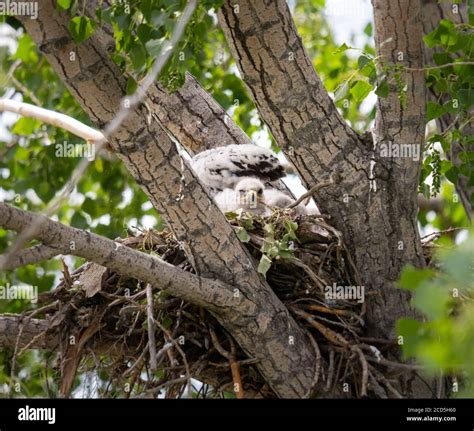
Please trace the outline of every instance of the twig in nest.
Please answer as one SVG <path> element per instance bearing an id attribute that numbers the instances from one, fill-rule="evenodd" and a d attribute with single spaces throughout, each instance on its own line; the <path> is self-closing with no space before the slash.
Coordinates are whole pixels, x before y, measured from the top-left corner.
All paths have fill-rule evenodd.
<path id="1" fill-rule="evenodd" d="M 303 318 L 313 327 L 319 331 L 324 337 L 334 344 L 345 347 L 349 345 L 349 343 L 343 336 L 338 333 L 333 331 L 314 319 L 312 315 L 297 308 L 293 306 L 291 308 L 294 313 Z"/>
<path id="2" fill-rule="evenodd" d="M 321 367 L 321 353 L 318 345 L 312 334 L 308 331 L 306 331 L 307 334 L 309 338 L 313 348 L 314 349 L 316 358 L 315 363 L 316 363 L 314 377 L 311 385 L 308 391 L 305 395 L 304 398 L 309 398 L 314 390 L 319 380 L 319 378 Z"/>
<path id="3" fill-rule="evenodd" d="M 433 232 L 420 238 L 421 242 L 424 244 L 437 239 L 443 235 L 457 231 L 466 229 L 470 229 L 467 227 L 452 227 L 445 230 L 440 231 L 436 232 Z"/>
<path id="4" fill-rule="evenodd" d="M 228 336 L 231 346 L 231 352 L 226 351 L 219 342 L 215 332 L 212 328 L 209 328 L 211 339 L 217 351 L 224 357 L 228 360 L 230 365 L 234 387 L 236 394 L 236 398 L 240 399 L 244 398 L 244 393 L 241 378 L 239 365 L 236 359 L 236 350 L 235 345 L 232 339 Z"/>
<path id="5" fill-rule="evenodd" d="M 174 345 L 170 342 L 166 342 L 163 346 L 159 351 L 155 353 L 155 361 L 156 363 L 159 359 L 160 364 L 165 353 L 169 351 L 173 346 Z"/>
<path id="6" fill-rule="evenodd" d="M 330 349 L 329 356 L 329 365 L 325 390 L 329 391 L 332 385 L 332 383 L 334 372 L 334 359 L 335 353 L 333 349 Z"/>
<path id="7" fill-rule="evenodd" d="M 368 373 L 368 364 L 366 359 L 363 353 L 359 347 L 357 346 L 352 346 L 352 349 L 358 354 L 362 369 L 362 378 L 361 393 L 361 397 L 367 396 Z"/>
<path id="8" fill-rule="evenodd" d="M 374 358 L 370 357 L 366 357 L 368 361 L 376 363 L 381 364 L 387 367 L 404 369 L 414 371 L 424 370 L 425 368 L 424 366 L 411 364 L 401 363 L 393 361 L 386 359 L 382 356 L 378 350 L 379 349 L 375 350 L 374 347 L 366 344 L 359 344 L 358 346 L 368 351 L 375 356 Z M 375 353 L 378 351 L 378 354 Z"/>
<path id="9" fill-rule="evenodd" d="M 153 312 L 153 297 L 152 286 L 148 283 L 146 287 L 147 307 L 148 337 L 149 341 L 148 345 L 149 349 L 150 365 L 150 369 L 153 374 L 157 368 L 156 348 L 155 327 Z"/>
<path id="10" fill-rule="evenodd" d="M 388 367 L 405 369 L 413 371 L 417 371 L 426 369 L 426 368 L 420 365 L 415 365 L 400 363 L 388 360 L 383 358 L 379 359 L 368 357 L 367 360 L 371 362 L 378 363 L 384 365 Z"/>
<path id="11" fill-rule="evenodd" d="M 330 185 L 333 183 L 333 178 L 331 177 L 327 180 L 317 184 L 301 196 L 295 201 L 286 207 L 289 209 L 293 208 L 300 204 L 302 202 L 307 198 L 312 196 L 316 193 L 321 189 Z"/>
<path id="12" fill-rule="evenodd" d="M 383 375 L 383 374 L 376 369 L 376 368 L 369 364 L 371 371 L 376 379 L 384 385 L 387 389 L 389 391 L 397 398 L 402 399 L 403 397 L 390 383 Z"/>
<path id="13" fill-rule="evenodd" d="M 324 292 L 324 289 L 325 285 L 322 279 L 317 276 L 311 268 L 300 260 L 300 259 L 294 257 L 288 260 L 291 262 L 302 269 L 308 274 L 308 275 L 311 279 L 321 291 L 322 292 Z"/>
<path id="14" fill-rule="evenodd" d="M 354 315 L 355 314 L 348 310 L 338 309 L 331 309 L 326 307 L 313 304 L 304 304 L 300 306 L 305 308 L 309 310 L 316 311 L 327 314 L 338 315 L 350 317 Z"/>
<path id="15" fill-rule="evenodd" d="M 181 356 L 183 360 L 184 365 L 185 365 L 187 385 L 188 396 L 191 398 L 192 396 L 192 387 L 191 380 L 192 378 L 188 361 L 187 360 L 186 355 L 182 349 L 179 344 L 171 335 L 167 329 L 163 326 L 155 319 L 156 324 L 163 332 L 167 336 L 169 340 L 174 346 L 178 352 Z"/>
<path id="16" fill-rule="evenodd" d="M 386 399 L 388 398 L 387 394 L 385 390 L 379 383 L 371 371 L 369 369 L 369 377 L 372 391 L 380 398 L 382 399 Z"/>
<path id="17" fill-rule="evenodd" d="M 73 281 L 67 265 L 63 257 L 60 258 L 63 266 L 63 275 L 64 281 L 68 289 L 69 288 L 73 286 Z"/>

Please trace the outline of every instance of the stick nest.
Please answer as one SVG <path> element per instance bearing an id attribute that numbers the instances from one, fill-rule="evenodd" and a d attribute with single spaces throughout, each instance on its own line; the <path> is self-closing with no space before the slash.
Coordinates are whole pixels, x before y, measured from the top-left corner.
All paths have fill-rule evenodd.
<path id="1" fill-rule="evenodd" d="M 41 295 L 42 308 L 29 313 L 48 317 L 53 323 L 51 331 L 57 331 L 60 341 L 59 355 L 49 367 L 57 373 L 59 396 L 67 396 L 74 387 L 74 379 L 77 372 L 91 379 L 91 395 L 103 397 L 185 397 L 189 396 L 205 398 L 220 397 L 275 397 L 274 393 L 260 375 L 255 359 L 247 356 L 232 338 L 206 310 L 154 289 L 152 302 L 147 301 L 146 286 L 140 281 L 123 277 L 113 271 L 92 263 L 86 263 L 71 273 L 65 264 L 63 281 L 52 291 Z M 326 286 L 361 286 L 360 277 L 342 240 L 342 235 L 321 216 L 296 216 L 289 210 L 279 210 L 265 218 L 241 214 L 228 214 L 229 220 L 265 275 L 268 283 L 306 333 L 316 353 L 313 388 L 307 395 L 313 397 L 337 396 L 344 397 L 402 397 L 390 381 L 404 365 L 397 362 L 399 350 L 396 341 L 364 337 L 365 330 L 364 321 L 366 303 L 372 299 L 371 292 L 365 292 L 365 302 L 346 298 L 327 298 Z M 146 230 L 133 233 L 127 238 L 118 240 L 127 246 L 156 255 L 173 265 L 192 272 L 192 268 L 177 240 L 167 231 Z M 147 318 L 147 308 L 153 306 L 153 322 Z M 149 324 L 153 327 L 154 340 L 149 341 Z M 427 257 L 430 261 L 430 247 L 428 243 L 424 248 Z M 150 361 L 150 351 L 156 358 L 156 365 Z"/>

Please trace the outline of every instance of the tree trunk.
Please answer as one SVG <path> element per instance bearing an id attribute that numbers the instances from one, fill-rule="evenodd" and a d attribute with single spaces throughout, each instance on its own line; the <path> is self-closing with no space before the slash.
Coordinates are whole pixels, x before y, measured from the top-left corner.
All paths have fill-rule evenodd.
<path id="1" fill-rule="evenodd" d="M 308 188 L 334 172 L 337 183 L 320 191 L 316 200 L 321 211 L 330 215 L 332 222 L 342 233 L 359 269 L 361 282 L 368 291 L 375 294 L 367 304 L 367 323 L 370 334 L 381 336 L 394 336 L 394 322 L 402 316 L 413 315 L 408 303 L 409 294 L 393 286 L 405 264 L 410 263 L 419 267 L 424 264 L 416 221 L 417 209 L 416 199 L 420 161 L 384 159 L 376 151 L 380 144 L 391 140 L 398 144 L 412 143 L 420 148 L 424 139 L 424 85 L 422 72 L 405 74 L 408 86 L 406 107 L 402 107 L 395 92 L 389 99 L 379 102 L 375 141 L 363 139 L 351 130 L 339 114 L 317 75 L 298 35 L 285 0 L 261 2 L 227 0 L 219 13 L 219 20 L 240 72 L 261 114 L 277 143 L 293 163 Z M 388 62 L 396 63 L 391 52 L 405 51 L 404 65 L 422 66 L 422 36 L 419 18 L 419 1 L 399 1 L 397 10 L 386 2 L 374 2 L 377 42 L 393 36 L 393 40 L 380 50 Z"/>
<path id="2" fill-rule="evenodd" d="M 241 295 L 255 303 L 258 310 L 268 310 L 263 314 L 258 313 L 226 315 L 214 314 L 220 323 L 229 331 L 247 354 L 259 360 L 258 368 L 272 389 L 281 397 L 301 397 L 308 393 L 313 377 L 314 352 L 304 333 L 256 269 L 255 262 L 240 242 L 225 217 L 209 198 L 205 189 L 185 161 L 181 159 L 175 145 L 161 127 L 153 112 L 151 121 L 147 120 L 149 113 L 144 103 L 129 114 L 126 121 L 111 138 L 112 147 L 145 192 L 154 206 L 163 216 L 177 239 L 182 242 L 185 252 L 200 276 L 219 279 L 235 286 L 237 298 Z M 67 30 L 68 16 L 55 10 L 55 2 L 51 0 L 43 3 L 37 20 L 21 19 L 29 34 L 76 99 L 97 127 L 101 128 L 112 119 L 126 94 L 126 82 L 120 71 L 110 58 L 107 49 L 107 38 L 99 32 L 78 46 L 74 43 Z M 75 60 L 71 61 L 71 52 Z"/>
<path id="3" fill-rule="evenodd" d="M 375 40 L 382 67 L 388 67 L 391 85 L 389 98 L 378 100 L 376 124 L 372 138 L 357 135 L 342 118 L 314 69 L 298 34 L 285 1 L 226 0 L 219 14 L 219 21 L 241 74 L 263 119 L 308 189 L 331 176 L 333 183 L 317 193 L 316 201 L 322 212 L 331 216 L 331 224 L 341 231 L 358 269 L 360 284 L 366 288 L 366 335 L 379 338 L 394 337 L 394 324 L 399 317 L 416 316 L 409 305 L 409 293 L 394 286 L 404 265 L 425 266 L 417 225 L 417 193 L 425 126 L 425 106 L 426 94 L 423 71 L 398 72 L 397 65 L 417 69 L 423 67 L 421 0 L 374 1 Z M 258 370 L 279 397 L 302 397 L 308 394 L 313 384 L 315 353 L 308 338 L 257 271 L 255 263 L 187 163 L 180 156 L 167 131 L 192 153 L 219 145 L 249 142 L 248 138 L 227 116 L 222 108 L 188 74 L 184 86 L 172 95 L 156 85 L 151 88 L 144 103 L 129 113 L 127 120 L 111 138 L 112 147 L 181 243 L 197 275 L 176 272 L 132 274 L 151 282 L 173 285 L 175 294 L 208 309 L 231 334 L 248 355 L 258 360 Z M 55 1 L 49 0 L 42 3 L 37 20 L 21 19 L 27 31 L 95 125 L 100 128 L 113 119 L 125 96 L 126 80 L 110 57 L 111 34 L 98 29 L 91 38 L 77 46 L 67 31 L 69 16 L 55 10 Z M 88 258 L 103 264 L 127 266 L 126 255 L 112 262 L 103 260 L 116 257 L 112 241 L 103 244 L 110 254 L 87 254 Z M 413 152 L 412 157 L 384 157 L 383 148 L 408 146 Z M 21 228 L 9 213 L 14 210 L 1 207 L 9 216 L 8 225 L 16 230 Z M 401 384 L 407 383 L 403 394 L 414 397 L 414 392 L 402 373 Z M 151 258 L 144 258 L 142 265 L 159 265 Z M 203 292 L 202 298 L 193 297 L 190 293 Z M 45 243 L 49 245 L 47 232 L 42 231 Z M 45 220 L 43 228 L 55 225 Z M 236 293 L 236 302 L 228 295 Z"/>

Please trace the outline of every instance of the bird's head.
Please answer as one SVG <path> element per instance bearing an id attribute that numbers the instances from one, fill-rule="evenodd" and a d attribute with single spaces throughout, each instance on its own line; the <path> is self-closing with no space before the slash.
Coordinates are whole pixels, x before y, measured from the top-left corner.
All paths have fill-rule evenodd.
<path id="1" fill-rule="evenodd" d="M 263 202 L 264 184 L 259 180 L 255 178 L 245 178 L 238 182 L 235 188 L 238 196 L 239 202 L 243 207 L 256 208 L 258 204 Z"/>

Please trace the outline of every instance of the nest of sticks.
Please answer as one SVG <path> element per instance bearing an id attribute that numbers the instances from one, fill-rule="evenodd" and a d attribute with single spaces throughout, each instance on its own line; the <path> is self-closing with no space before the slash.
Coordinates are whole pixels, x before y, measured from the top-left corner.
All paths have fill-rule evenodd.
<path id="1" fill-rule="evenodd" d="M 232 338 L 206 310 L 151 288 L 139 281 L 123 277 L 113 271 L 92 263 L 86 263 L 71 273 L 64 263 L 64 277 L 55 289 L 40 296 L 41 308 L 26 313 L 31 316 L 43 315 L 52 320 L 50 331 L 57 331 L 60 341 L 59 352 L 48 368 L 56 373 L 57 391 L 60 396 L 69 396 L 78 372 L 91 379 L 91 395 L 102 397 L 174 398 L 190 396 L 204 398 L 227 397 L 275 397 L 259 373 L 255 359 L 247 357 Z M 316 366 L 317 382 L 310 396 L 371 397 L 402 397 L 390 381 L 405 364 L 398 364 L 399 351 L 396 340 L 365 338 L 364 316 L 366 304 L 371 298 L 370 292 L 365 292 L 365 300 L 337 298 L 329 299 L 325 293 L 325 286 L 361 286 L 359 275 L 338 231 L 322 216 L 296 216 L 290 210 L 276 210 L 267 218 L 234 213 L 229 220 L 258 263 L 264 253 L 272 263 L 265 275 L 268 283 L 289 310 L 292 316 L 306 331 L 318 353 Z M 156 255 L 171 264 L 188 271 L 194 271 L 176 239 L 167 231 L 138 231 L 121 241 L 126 246 Z M 428 241 L 424 246 L 427 260 L 431 260 L 431 247 Z M 153 329 L 150 339 L 150 324 Z"/>

